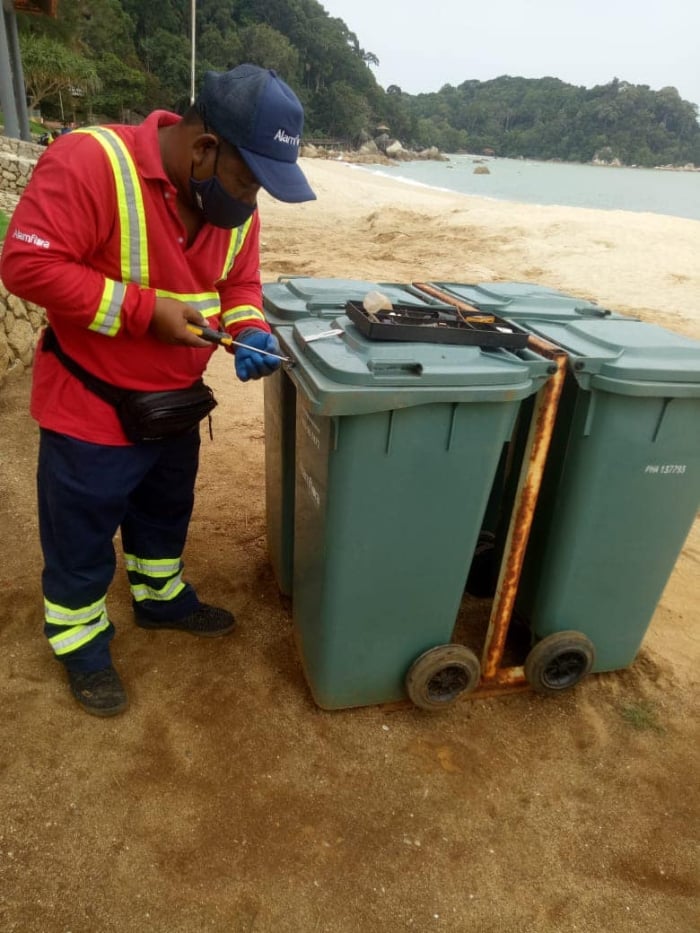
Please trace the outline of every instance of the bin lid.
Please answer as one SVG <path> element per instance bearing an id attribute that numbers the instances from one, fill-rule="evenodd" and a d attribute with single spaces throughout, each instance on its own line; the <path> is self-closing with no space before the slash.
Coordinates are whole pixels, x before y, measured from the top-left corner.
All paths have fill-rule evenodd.
<path id="1" fill-rule="evenodd" d="M 409 407 L 439 401 L 516 401 L 536 392 L 552 370 L 551 362 L 528 351 L 515 353 L 501 349 L 483 349 L 479 347 L 429 343 L 371 341 L 364 337 L 348 317 L 343 315 L 331 320 L 303 319 L 293 325 L 279 328 L 277 334 L 284 352 L 292 357 L 295 365 L 287 371 L 298 388 L 305 392 L 314 410 L 320 414 L 356 414 Z M 335 335 L 317 337 L 330 331 L 338 331 Z"/>
<path id="2" fill-rule="evenodd" d="M 593 302 L 564 293 L 548 287 L 529 283 L 507 282 L 468 284 L 462 284 L 450 282 L 429 282 L 430 286 L 481 310 L 494 312 L 503 317 L 514 319 L 520 316 L 559 320 L 598 318 L 622 318 L 622 315 L 615 314 Z"/>
<path id="3" fill-rule="evenodd" d="M 535 321 L 521 322 L 521 326 L 543 337 L 568 351 L 573 370 L 579 383 L 585 387 L 598 388 L 627 395 L 662 396 L 700 396 L 700 341 L 680 335 L 654 324 L 627 319 L 606 321 L 592 320 L 573 323 Z"/>
<path id="4" fill-rule="evenodd" d="M 288 276 L 263 286 L 263 297 L 266 314 L 274 316 L 274 324 L 291 323 L 305 317 L 334 317 L 343 312 L 347 301 L 362 301 L 369 291 L 379 291 L 395 305 L 434 305 L 439 308 L 446 305 L 407 284 L 377 283 L 368 281 L 336 278 L 318 278 L 299 276 Z"/>

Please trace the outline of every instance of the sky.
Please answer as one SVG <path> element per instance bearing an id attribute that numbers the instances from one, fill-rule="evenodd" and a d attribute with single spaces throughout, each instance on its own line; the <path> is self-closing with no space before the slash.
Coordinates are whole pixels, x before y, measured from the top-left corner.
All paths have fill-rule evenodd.
<path id="1" fill-rule="evenodd" d="M 382 88 L 394 84 L 409 94 L 437 91 L 446 83 L 456 86 L 468 79 L 485 81 L 505 74 L 533 78 L 549 76 L 589 88 L 618 78 L 630 83 L 647 85 L 654 91 L 670 85 L 676 87 L 681 97 L 700 106 L 700 2 L 694 0 L 491 0 L 319 0 L 329 15 L 342 19 L 358 39 L 361 48 L 376 55 L 381 64 L 371 69 Z"/>

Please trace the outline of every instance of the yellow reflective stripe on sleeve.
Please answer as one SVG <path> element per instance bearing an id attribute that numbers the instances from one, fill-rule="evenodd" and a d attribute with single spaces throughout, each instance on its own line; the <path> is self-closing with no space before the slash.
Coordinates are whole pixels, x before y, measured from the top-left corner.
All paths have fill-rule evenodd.
<path id="1" fill-rule="evenodd" d="M 245 243 L 252 221 L 252 216 L 242 225 L 232 230 L 231 238 L 219 281 L 226 279 L 234 265 L 235 259 Z"/>
<path id="2" fill-rule="evenodd" d="M 101 144 L 106 153 L 110 163 L 115 181 L 120 222 L 121 244 L 121 269 L 123 281 L 136 283 L 146 287 L 149 283 L 148 247 L 145 212 L 140 180 L 132 157 L 121 138 L 113 131 L 105 127 L 83 129 L 75 131 L 92 136 Z"/>
<path id="3" fill-rule="evenodd" d="M 90 329 L 109 336 L 114 336 L 119 330 L 121 326 L 121 318 L 120 313 L 127 287 L 122 283 L 106 279 L 104 292 L 94 319 L 89 326 Z"/>
<path id="4" fill-rule="evenodd" d="M 132 571 L 152 577 L 169 577 L 181 571 L 182 567 L 181 557 L 160 559 L 154 559 L 140 558 L 131 554 L 125 554 L 124 557 L 127 571 Z"/>
<path id="5" fill-rule="evenodd" d="M 49 638 L 49 642 L 56 656 L 60 656 L 76 650 L 86 644 L 108 628 L 110 624 L 108 617 L 104 613 L 97 622 L 90 624 L 77 625 Z"/>
<path id="6" fill-rule="evenodd" d="M 251 305 L 242 305 L 225 311 L 221 316 L 221 320 L 224 327 L 227 327 L 232 324 L 239 324 L 247 320 L 266 321 L 263 312 Z"/>
<path id="7" fill-rule="evenodd" d="M 131 585 L 131 594 L 136 602 L 142 602 L 146 600 L 155 600 L 163 602 L 172 600 L 180 594 L 185 587 L 185 583 L 182 581 L 181 574 L 177 574 L 172 580 L 168 581 L 162 589 L 158 590 L 145 584 Z"/>

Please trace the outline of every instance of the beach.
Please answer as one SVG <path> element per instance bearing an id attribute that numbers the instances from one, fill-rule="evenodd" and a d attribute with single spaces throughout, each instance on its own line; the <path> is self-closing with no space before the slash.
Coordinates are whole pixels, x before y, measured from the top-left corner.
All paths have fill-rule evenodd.
<path id="1" fill-rule="evenodd" d="M 36 530 L 34 478 L 38 431 L 27 415 L 30 375 L 9 378 L 0 395 L 3 495 L 0 507 L 0 680 L 3 692 L 0 857 L 0 929 L 5 933 L 200 933 L 399 933 L 403 931 L 468 933 L 695 933 L 700 905 L 698 842 L 700 521 L 693 526 L 634 665 L 624 670 L 592 676 L 561 697 L 540 697 L 529 691 L 463 702 L 437 716 L 407 706 L 323 712 L 312 701 L 295 648 L 291 603 L 277 591 L 266 553 L 263 386 L 235 381 L 230 356 L 214 355 L 207 380 L 217 394 L 213 441 L 204 435 L 195 508 L 184 569 L 206 601 L 230 607 L 240 622 L 236 633 L 214 643 L 175 632 L 152 632 L 134 627 L 121 556 L 107 608 L 117 630 L 112 654 L 132 699 L 128 713 L 107 722 L 88 717 L 74 703 L 41 635 L 41 557 Z M 319 200 L 301 205 L 281 204 L 261 194 L 263 282 L 294 275 L 375 281 L 532 282 L 558 289 L 700 339 L 700 222 L 664 216 L 497 202 L 395 182 L 342 162 L 301 160 Z"/>

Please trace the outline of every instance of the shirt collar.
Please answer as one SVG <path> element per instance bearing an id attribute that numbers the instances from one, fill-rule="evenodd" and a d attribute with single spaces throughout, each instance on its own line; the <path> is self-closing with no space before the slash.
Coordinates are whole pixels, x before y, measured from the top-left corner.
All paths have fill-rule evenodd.
<path id="1" fill-rule="evenodd" d="M 151 113 L 135 130 L 135 140 L 134 155 L 142 178 L 160 180 L 172 187 L 172 183 L 166 173 L 163 165 L 158 135 L 158 131 L 160 127 L 172 125 L 180 121 L 181 117 L 168 111 L 158 110 Z"/>

